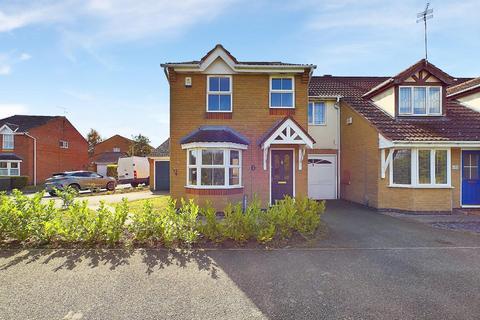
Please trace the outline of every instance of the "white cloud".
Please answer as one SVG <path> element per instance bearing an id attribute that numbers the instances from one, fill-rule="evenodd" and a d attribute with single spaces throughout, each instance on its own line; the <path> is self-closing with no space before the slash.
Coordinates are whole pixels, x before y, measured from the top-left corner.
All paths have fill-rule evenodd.
<path id="1" fill-rule="evenodd" d="M 12 71 L 12 66 L 18 63 L 31 59 L 30 55 L 26 53 L 23 53 L 19 55 L 14 54 L 14 51 L 6 53 L 0 53 L 0 75 L 7 76 L 5 75 L 10 75 Z"/>
<path id="2" fill-rule="evenodd" d="M 26 106 L 22 104 L 18 104 L 0 103 L 0 119 L 3 118 L 18 114 L 25 114 L 28 112 L 28 108 Z"/>
<path id="3" fill-rule="evenodd" d="M 84 92 L 80 92 L 75 90 L 66 89 L 68 90 L 64 90 L 64 93 L 80 101 L 84 101 L 85 102 L 94 100 L 94 96 L 92 94 Z"/>
<path id="4" fill-rule="evenodd" d="M 10 65 L 2 64 L 4 65 L 0 65 L 0 75 L 9 75 L 11 73 L 11 69 Z"/>
<path id="5" fill-rule="evenodd" d="M 31 55 L 27 53 L 23 53 L 19 56 L 19 60 L 24 61 L 29 60 L 31 59 Z"/>

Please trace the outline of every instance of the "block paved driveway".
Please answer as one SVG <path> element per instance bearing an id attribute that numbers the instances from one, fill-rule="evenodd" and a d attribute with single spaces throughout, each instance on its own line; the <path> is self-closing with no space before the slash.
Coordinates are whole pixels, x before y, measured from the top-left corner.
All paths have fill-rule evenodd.
<path id="1" fill-rule="evenodd" d="M 0 251 L 0 319 L 478 319 L 480 312 L 480 235 L 436 229 L 424 224 L 386 216 L 342 202 L 331 202 L 325 217 L 330 229 L 329 239 L 311 242 L 305 247 L 267 251 L 261 250 L 218 250 L 196 251 L 137 250 L 130 252 L 123 250 L 46 250 Z"/>

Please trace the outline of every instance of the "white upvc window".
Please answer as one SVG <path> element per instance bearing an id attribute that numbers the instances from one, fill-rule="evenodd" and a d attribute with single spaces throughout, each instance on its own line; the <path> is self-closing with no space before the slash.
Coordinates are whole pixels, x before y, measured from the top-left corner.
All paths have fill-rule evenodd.
<path id="1" fill-rule="evenodd" d="M 270 83 L 269 108 L 295 108 L 295 84 L 293 76 L 271 76 L 270 79 Z"/>
<path id="2" fill-rule="evenodd" d="M 326 123 L 326 107 L 324 102 L 309 102 L 308 107 L 308 124 L 311 125 L 325 125 Z"/>
<path id="3" fill-rule="evenodd" d="M 120 152 L 120 148 L 118 147 L 114 147 L 113 150 L 113 152 Z"/>
<path id="4" fill-rule="evenodd" d="M 216 75 L 207 76 L 207 112 L 232 112 L 232 107 L 233 103 L 232 98 L 232 76 L 229 75 L 225 76 Z"/>
<path id="5" fill-rule="evenodd" d="M 14 148 L 14 134 L 3 133 L 2 149 L 7 150 L 13 150 Z"/>
<path id="6" fill-rule="evenodd" d="M 60 140 L 59 143 L 59 147 L 63 149 L 67 149 L 69 148 L 69 144 L 68 141 L 62 140 Z"/>
<path id="7" fill-rule="evenodd" d="M 450 149 L 430 148 L 400 148 L 389 151 L 393 152 L 392 161 L 390 167 L 390 186 L 397 187 L 428 188 L 447 188 L 451 187 L 451 154 Z"/>
<path id="8" fill-rule="evenodd" d="M 442 115 L 442 87 L 438 86 L 400 86 L 399 89 L 398 109 L 399 115 L 423 116 L 426 115 Z"/>
<path id="9" fill-rule="evenodd" d="M 0 161 L 0 176 L 19 176 L 20 174 L 20 161 Z"/>
<path id="10" fill-rule="evenodd" d="M 241 187 L 242 183 L 241 178 L 241 171 L 242 155 L 241 150 L 234 149 L 212 148 L 193 148 L 187 150 L 187 187 L 210 189 L 217 189 Z"/>

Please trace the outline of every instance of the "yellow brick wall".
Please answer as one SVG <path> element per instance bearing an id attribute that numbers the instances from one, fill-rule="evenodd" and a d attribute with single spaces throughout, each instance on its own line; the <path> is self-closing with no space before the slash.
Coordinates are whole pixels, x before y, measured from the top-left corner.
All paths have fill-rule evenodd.
<path id="1" fill-rule="evenodd" d="M 263 170 L 263 152 L 258 145 L 259 140 L 278 120 L 283 119 L 285 115 L 270 115 L 269 106 L 269 75 L 233 75 L 232 81 L 233 87 L 233 110 L 232 119 L 206 119 L 206 82 L 207 76 L 203 74 L 183 74 L 177 73 L 174 80 L 170 84 L 170 124 L 171 152 L 170 156 L 171 184 L 171 195 L 175 198 L 196 198 L 201 204 L 210 199 L 218 210 L 222 210 L 226 203 L 240 201 L 244 194 L 216 196 L 208 195 L 192 195 L 186 193 L 186 151 L 181 149 L 180 140 L 190 132 L 204 125 L 222 125 L 230 127 L 247 137 L 250 141 L 248 149 L 243 151 L 242 173 L 244 189 L 244 193 L 250 198 L 256 193 L 265 204 L 269 201 L 269 170 Z M 307 84 L 300 75 L 295 77 L 295 120 L 306 129 L 307 127 Z M 295 150 L 296 169 L 296 195 L 307 195 L 307 160 L 305 156 L 302 171 L 298 171 L 298 154 Z M 187 75 L 192 78 L 192 86 L 187 89 L 184 85 L 184 79 Z M 256 170 L 251 170 L 253 165 Z"/>

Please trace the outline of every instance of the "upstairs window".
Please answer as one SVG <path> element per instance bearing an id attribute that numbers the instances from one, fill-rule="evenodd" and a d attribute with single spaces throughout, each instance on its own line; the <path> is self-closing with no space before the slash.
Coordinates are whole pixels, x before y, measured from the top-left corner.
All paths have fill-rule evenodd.
<path id="1" fill-rule="evenodd" d="M 270 108 L 294 108 L 294 77 L 272 77 L 270 80 Z"/>
<path id="2" fill-rule="evenodd" d="M 231 76 L 207 76 L 207 112 L 232 112 L 232 80 Z"/>
<path id="3" fill-rule="evenodd" d="M 310 102 L 308 106 L 308 124 L 311 125 L 325 125 L 325 118 L 326 112 L 325 107 L 325 103 L 321 102 Z"/>
<path id="4" fill-rule="evenodd" d="M 69 147 L 68 141 L 60 140 L 59 143 L 59 147 L 63 149 L 68 149 Z"/>
<path id="5" fill-rule="evenodd" d="M 113 150 L 113 152 L 120 152 L 120 148 L 118 147 L 114 147 Z"/>
<path id="6" fill-rule="evenodd" d="M 399 114 L 402 115 L 442 115 L 441 104 L 441 87 L 437 86 L 425 86 L 421 87 L 417 86 L 401 86 L 399 89 Z"/>
<path id="7" fill-rule="evenodd" d="M 5 150 L 10 150 L 14 149 L 14 135 L 12 134 L 3 134 L 3 144 L 2 148 Z"/>

